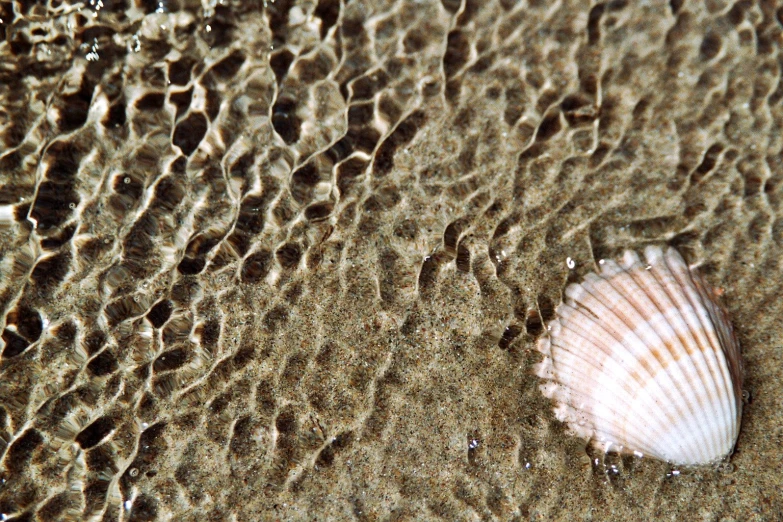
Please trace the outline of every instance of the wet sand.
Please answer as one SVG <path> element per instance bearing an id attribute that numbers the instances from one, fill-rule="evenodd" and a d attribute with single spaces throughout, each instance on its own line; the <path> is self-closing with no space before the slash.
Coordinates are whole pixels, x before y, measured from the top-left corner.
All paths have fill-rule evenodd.
<path id="1" fill-rule="evenodd" d="M 648 520 L 773 521 L 783 519 L 781 472 L 783 355 L 780 340 L 783 203 L 782 9 L 771 2 L 573 2 L 448 0 L 215 2 L 110 0 L 78 4 L 0 2 L 0 297 L 4 329 L 0 349 L 0 508 L 4 520 Z M 748 402 L 731 467 L 686 470 L 652 460 L 603 455 L 565 431 L 530 368 L 541 356 L 534 349 L 567 284 L 596 269 L 597 260 L 650 244 L 673 245 L 720 290 L 743 347 Z"/>

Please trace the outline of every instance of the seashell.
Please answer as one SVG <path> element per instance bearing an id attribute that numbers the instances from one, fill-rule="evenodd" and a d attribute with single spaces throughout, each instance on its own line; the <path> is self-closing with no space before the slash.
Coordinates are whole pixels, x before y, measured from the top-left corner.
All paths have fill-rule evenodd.
<path id="1" fill-rule="evenodd" d="M 725 311 L 716 301 L 716 293 L 683 259 L 673 248 L 646 247 L 643 262 L 635 252 L 627 251 L 619 262 L 601 261 L 601 274 L 587 274 L 582 283 L 569 285 L 565 291 L 566 301 L 556 308 L 556 317 L 548 326 L 548 334 L 539 341 L 538 350 L 546 356 L 535 368 L 537 374 L 547 381 L 540 386 L 544 395 L 556 401 L 555 415 L 575 433 L 605 450 L 649 456 L 678 465 L 699 465 L 717 462 L 732 453 L 738 435 L 742 410 L 742 365 L 739 345 Z"/>

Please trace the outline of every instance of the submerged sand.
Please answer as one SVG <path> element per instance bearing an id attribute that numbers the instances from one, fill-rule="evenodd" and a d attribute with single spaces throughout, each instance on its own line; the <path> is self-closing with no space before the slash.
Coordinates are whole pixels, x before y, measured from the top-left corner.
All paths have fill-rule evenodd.
<path id="1" fill-rule="evenodd" d="M 773 521 L 783 519 L 781 397 L 783 374 L 780 334 L 783 227 L 783 83 L 781 77 L 783 10 L 770 2 L 578 2 L 447 0 L 285 0 L 220 2 L 115 0 L 77 2 L 0 2 L 0 264 L 0 305 L 4 327 L 0 349 L 0 510 L 4 520 L 625 520 Z M 653 460 L 604 456 L 568 434 L 540 393 L 530 366 L 541 359 L 533 347 L 568 283 L 595 269 L 596 260 L 650 244 L 673 244 L 721 290 L 743 348 L 749 397 L 732 466 L 684 471 Z"/>

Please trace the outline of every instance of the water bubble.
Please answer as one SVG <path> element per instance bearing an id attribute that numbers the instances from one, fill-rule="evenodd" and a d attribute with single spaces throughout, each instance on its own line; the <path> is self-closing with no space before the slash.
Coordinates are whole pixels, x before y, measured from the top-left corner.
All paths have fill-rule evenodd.
<path id="1" fill-rule="evenodd" d="M 734 470 L 735 468 L 733 464 L 729 462 L 721 462 L 717 467 L 717 471 L 722 474 L 731 474 Z"/>

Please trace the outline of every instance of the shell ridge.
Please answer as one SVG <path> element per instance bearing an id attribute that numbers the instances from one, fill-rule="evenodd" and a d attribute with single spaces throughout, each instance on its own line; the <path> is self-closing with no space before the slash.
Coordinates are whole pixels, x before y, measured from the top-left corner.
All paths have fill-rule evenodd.
<path id="1" fill-rule="evenodd" d="M 665 345 L 659 333 L 648 324 L 649 303 L 645 304 L 641 298 L 647 295 L 645 287 L 632 277 L 627 270 L 622 269 L 614 272 L 605 290 L 611 289 L 617 296 L 615 306 L 611 311 L 622 320 L 629 335 L 639 340 L 642 347 L 651 353 L 658 364 L 659 368 L 653 380 L 636 393 L 654 393 L 659 399 L 658 407 L 673 410 L 674 418 L 670 424 L 669 437 L 679 448 L 687 434 L 694 431 L 701 432 L 705 439 L 709 439 L 702 422 L 699 422 L 699 409 L 694 407 L 681 383 L 688 382 L 682 378 L 680 367 L 672 366 L 675 357 L 670 351 L 665 353 L 670 357 L 661 357 L 665 354 L 651 351 L 651 347 Z M 648 328 L 641 330 L 636 327 L 646 324 Z M 677 390 L 676 394 L 672 395 L 671 389 Z M 675 430 L 680 436 L 674 435 Z M 638 269 L 642 269 L 641 264 Z"/>
<path id="2" fill-rule="evenodd" d="M 579 308 L 565 308 L 570 311 L 570 315 L 561 318 L 557 335 L 552 335 L 549 343 L 554 358 L 562 374 L 572 376 L 566 370 L 574 369 L 573 373 L 578 377 L 593 384 L 585 387 L 591 391 L 607 388 L 595 375 L 607 375 L 607 365 L 612 369 L 611 375 L 616 376 L 620 371 L 630 375 L 627 369 L 615 356 L 619 346 L 625 349 L 618 338 L 606 330 L 603 323 L 591 323 L 591 330 L 583 331 L 576 326 L 581 322 L 572 319 L 571 314 L 584 315 Z M 648 402 L 648 410 L 653 412 L 658 425 L 666 425 L 674 421 L 676 417 L 663 408 L 655 408 L 653 404 Z M 599 365 L 582 350 L 578 348 L 581 343 L 593 346 L 602 352 L 603 356 Z M 558 383 L 570 392 L 582 393 L 579 388 L 569 381 L 559 380 Z M 604 404 L 603 396 L 614 397 L 615 393 L 603 393 L 597 396 L 591 393 L 595 399 Z M 621 440 L 628 437 L 622 434 L 628 430 L 622 430 L 615 438 Z M 578 340 L 567 341 L 572 335 L 563 335 L 567 329 Z M 639 444 L 640 448 L 649 454 L 648 445 Z M 566 363 L 572 359 L 580 363 L 573 366 Z M 653 380 L 654 374 L 648 371 L 648 382 Z M 644 381 L 635 380 L 638 384 L 637 388 L 644 385 Z M 567 400 L 572 406 L 579 407 L 573 400 Z M 630 419 L 624 414 L 624 423 L 628 424 Z M 634 411 L 630 406 L 623 413 Z M 600 331 L 604 332 L 603 337 L 595 334 Z M 650 429 L 647 425 L 644 430 L 638 431 L 642 433 Z M 627 352 L 627 357 L 633 357 L 632 352 Z M 564 358 L 562 352 L 566 352 L 568 359 Z M 661 430 L 655 430 L 659 435 Z"/>
<path id="3" fill-rule="evenodd" d="M 651 454 L 659 451 L 650 448 L 649 443 L 644 441 L 633 435 L 629 437 L 622 422 L 623 418 L 618 418 L 612 414 L 614 409 L 602 403 L 603 408 L 593 408 L 586 410 L 580 407 L 580 403 L 595 402 L 596 398 L 592 393 L 583 391 L 576 387 L 544 395 L 554 395 L 555 399 L 561 401 L 559 406 L 567 408 L 561 411 L 561 419 L 577 423 L 581 431 L 589 430 L 589 434 L 584 435 L 589 438 L 598 437 L 605 441 L 610 440 L 619 444 L 623 443 L 634 446 L 638 449 Z M 580 422 L 578 412 L 586 413 L 593 417 L 593 421 Z M 605 427 L 610 427 L 615 429 L 599 429 L 595 420 L 600 420 Z M 590 379 L 598 387 L 604 386 L 594 379 Z M 558 381 L 556 386 L 567 387 L 564 383 Z M 564 369 L 571 369 L 571 365 L 564 365 Z M 646 433 L 642 430 L 635 433 Z"/>
<path id="4" fill-rule="evenodd" d="M 678 253 L 672 250 L 665 255 L 652 275 L 659 281 L 662 289 L 679 312 L 679 316 L 673 318 L 682 323 L 683 327 L 674 329 L 687 337 L 682 339 L 683 344 L 691 344 L 697 348 L 688 356 L 688 362 L 696 367 L 703 387 L 701 393 L 697 395 L 703 399 L 702 411 L 707 415 L 705 427 L 711 436 L 703 442 L 710 441 L 711 446 L 707 447 L 694 441 L 700 450 L 710 450 L 705 459 L 710 460 L 724 452 L 726 436 L 726 424 L 731 422 L 731 400 L 728 396 L 718 355 L 719 347 L 714 336 L 715 326 L 707 313 L 707 305 L 699 297 L 689 269 Z"/>
<path id="5" fill-rule="evenodd" d="M 715 353 L 722 375 L 726 392 L 733 391 L 733 397 L 729 398 L 727 405 L 731 412 L 731 424 L 729 437 L 732 451 L 739 431 L 739 424 L 742 413 L 742 391 L 743 373 L 739 342 L 728 319 L 727 313 L 720 305 L 710 298 L 706 288 L 696 285 L 703 300 L 709 304 L 707 311 L 716 326 L 716 333 L 718 337 L 721 349 Z"/>
<path id="6" fill-rule="evenodd" d="M 704 363 L 708 368 L 714 387 L 708 397 L 713 411 L 710 420 L 718 440 L 710 456 L 715 461 L 717 455 L 725 455 L 730 451 L 738 433 L 740 409 L 739 398 L 741 391 L 737 390 L 737 383 L 741 378 L 732 373 L 726 358 L 727 349 L 733 352 L 738 352 L 738 344 L 732 333 L 729 339 L 725 339 L 725 334 L 731 327 L 727 315 L 710 296 L 710 288 L 697 272 L 692 272 L 677 251 L 670 247 L 663 259 L 664 264 L 673 278 L 669 287 L 669 292 L 684 299 L 693 314 L 692 320 L 701 326 L 690 329 L 700 347 L 699 352 L 704 359 Z M 735 392 L 732 398 L 730 391 Z M 721 315 L 715 316 L 718 311 Z"/>
<path id="7" fill-rule="evenodd" d="M 711 428 L 713 445 L 711 456 L 722 453 L 730 434 L 725 432 L 730 429 L 734 417 L 733 398 L 728 395 L 733 388 L 730 384 L 727 388 L 725 365 L 721 363 L 722 351 L 719 338 L 716 334 L 716 326 L 709 312 L 709 305 L 699 293 L 688 268 L 679 257 L 667 256 L 663 258 L 672 280 L 662 282 L 663 288 L 675 302 L 678 308 L 683 310 L 682 320 L 690 327 L 685 330 L 699 349 L 700 357 L 691 356 L 691 360 L 697 365 L 706 367 L 702 380 L 704 385 L 710 413 L 708 420 Z"/>
<path id="8" fill-rule="evenodd" d="M 615 361 L 618 349 L 622 347 L 624 359 L 637 359 L 637 354 L 626 345 L 623 334 L 615 329 L 609 329 L 610 321 L 602 321 L 600 322 L 592 322 L 590 330 L 577 329 L 574 325 L 561 323 L 561 328 L 566 328 L 573 332 L 577 333 L 582 339 L 591 344 L 599 346 L 607 357 L 611 357 Z M 651 380 L 663 368 L 641 365 Z M 606 314 L 614 314 L 612 310 L 599 302 L 599 306 L 603 308 Z M 621 317 L 618 317 L 624 324 L 625 331 L 633 331 Z M 572 313 L 576 315 L 580 315 L 580 309 L 572 308 Z M 644 344 L 643 339 L 637 338 L 638 344 Z M 569 320 L 568 323 L 578 324 L 578 321 L 573 321 Z M 640 385 L 647 381 L 639 381 Z M 624 364 L 619 365 L 624 367 Z"/>
<path id="9" fill-rule="evenodd" d="M 650 330 L 654 335 L 641 336 L 635 325 L 645 324 L 646 320 L 644 312 L 640 308 L 641 304 L 630 298 L 638 293 L 644 293 L 644 288 L 624 270 L 618 266 L 618 270 L 614 272 L 610 280 L 605 280 L 605 285 L 601 290 L 611 290 L 615 295 L 615 299 L 606 299 L 616 303 L 610 312 L 620 319 L 628 333 L 632 335 L 641 346 L 648 350 L 650 346 L 665 344 L 657 331 Z M 658 406 L 667 408 L 671 417 L 687 419 L 685 423 L 678 423 L 673 420 L 673 425 L 685 432 L 694 429 L 703 433 L 705 439 L 709 438 L 704 430 L 703 423 L 697 421 L 699 417 L 698 408 L 694 408 L 688 399 L 687 393 L 666 368 L 672 363 L 664 360 L 657 354 L 653 352 L 653 359 L 658 365 L 649 384 L 641 389 L 636 393 L 657 391 L 659 396 L 669 400 L 663 400 Z M 663 384 L 677 391 L 673 401 L 671 392 L 664 388 Z M 682 415 L 683 410 L 688 412 L 687 418 Z M 649 387 L 652 382 L 654 388 Z"/>
<path id="10" fill-rule="evenodd" d="M 722 354 L 716 354 L 723 363 L 722 368 L 726 367 L 729 375 L 724 375 L 724 380 L 729 379 L 729 389 L 733 390 L 734 394 L 733 400 L 730 405 L 732 413 L 732 434 L 738 434 L 739 428 L 739 422 L 742 412 L 742 394 L 743 372 L 740 346 L 733 329 L 728 319 L 728 314 L 722 306 L 709 298 L 709 294 L 704 295 L 705 289 L 698 287 L 702 297 L 712 306 L 707 309 L 717 327 L 718 336 L 721 341 Z"/>
<path id="11" fill-rule="evenodd" d="M 591 359 L 585 356 L 583 351 L 575 350 L 576 343 L 570 343 L 565 339 L 554 339 L 552 343 L 555 347 L 557 351 L 557 361 L 553 363 L 556 367 L 555 376 L 559 373 L 570 376 L 569 380 L 557 379 L 557 382 L 571 390 L 579 390 L 579 384 L 583 384 L 583 381 L 589 381 L 593 383 L 597 386 L 600 381 L 594 376 L 599 375 L 605 370 L 604 365 L 611 365 L 611 361 L 607 361 L 608 356 L 601 359 L 601 363 L 596 363 L 595 359 Z M 572 332 L 576 335 L 582 337 L 578 332 Z M 567 369 L 572 371 L 569 373 L 563 373 Z"/>
<path id="12" fill-rule="evenodd" d="M 588 392 L 572 387 L 562 381 L 555 381 L 559 385 L 567 389 L 565 396 L 560 396 L 567 406 L 579 412 L 579 401 L 588 402 L 585 398 L 597 403 L 603 408 L 589 408 L 589 413 L 615 428 L 616 433 L 610 434 L 608 430 L 599 430 L 595 422 L 591 423 L 591 429 L 595 432 L 602 432 L 605 440 L 611 440 L 617 443 L 624 443 L 646 453 L 653 453 L 650 441 L 645 442 L 634 435 L 629 436 L 629 432 L 625 427 L 627 416 L 620 417 L 623 422 L 619 422 L 611 415 L 602 412 L 610 412 L 614 409 L 608 406 L 613 402 L 620 401 L 626 407 L 625 411 L 632 411 L 633 403 L 628 401 L 628 397 L 623 398 L 615 394 L 603 394 L 596 396 L 591 390 L 607 389 L 607 386 L 588 372 L 584 372 L 580 366 L 563 363 L 560 368 L 582 375 L 590 375 L 584 380 L 588 380 L 595 385 L 587 388 Z M 651 441 L 663 439 L 661 430 L 652 423 L 647 423 L 644 430 L 639 430 L 630 433 L 648 433 L 652 431 L 658 436 Z M 576 358 L 580 364 L 589 364 L 595 368 L 588 359 Z M 610 401 L 602 400 L 602 397 L 608 397 Z M 606 375 L 604 372 L 598 375 Z"/>
<path id="13" fill-rule="evenodd" d="M 638 336 L 633 325 L 638 323 L 644 317 L 639 317 L 639 312 L 630 307 L 638 317 L 629 317 L 619 312 L 617 306 L 608 307 L 604 302 L 616 304 L 625 299 L 625 295 L 617 290 L 610 280 L 595 277 L 585 282 L 584 290 L 595 299 L 597 307 L 607 314 L 612 314 L 617 318 L 626 332 L 634 336 L 637 349 L 631 349 L 627 344 L 629 340 L 623 337 L 622 332 L 613 331 L 612 336 L 615 340 L 615 346 L 624 348 L 628 359 L 640 360 L 640 353 L 647 350 L 650 343 Z M 659 396 L 669 396 L 668 392 L 664 389 L 660 380 L 665 380 L 667 385 L 673 388 L 678 388 L 677 384 L 672 380 L 670 375 L 666 373 L 666 368 L 660 359 L 653 359 L 658 365 L 648 367 L 641 365 L 651 377 L 646 384 L 647 390 L 656 389 Z M 665 401 L 657 406 L 657 410 L 661 411 L 670 424 L 674 424 L 677 418 L 682 416 L 673 402 Z M 599 326 L 603 328 L 607 327 L 612 323 L 605 319 Z M 618 266 L 612 277 L 613 281 L 622 271 Z M 596 297 L 593 291 L 605 297 L 603 300 Z M 606 290 L 615 293 L 611 297 L 606 295 Z"/>
<path id="14" fill-rule="evenodd" d="M 659 337 L 661 342 L 676 360 L 673 367 L 686 382 L 690 382 L 689 374 L 693 374 L 701 382 L 717 387 L 709 367 L 701 363 L 701 358 L 692 357 L 693 348 L 689 351 L 688 346 L 695 346 L 701 348 L 698 340 L 694 338 L 694 326 L 704 327 L 690 324 L 686 317 L 695 315 L 685 308 L 692 308 L 691 303 L 684 303 L 675 295 L 678 291 L 670 286 L 676 279 L 666 265 L 657 261 L 651 269 L 629 274 L 641 286 L 650 290 L 645 292 L 646 304 L 655 310 L 661 319 L 653 330 Z M 710 412 L 714 401 L 699 394 L 683 393 L 683 399 L 689 406 L 688 414 L 693 417 L 695 426 L 702 435 L 703 444 L 693 440 L 693 446 L 685 451 L 694 451 L 706 457 L 705 452 L 712 448 L 719 446 L 720 435 L 712 427 Z M 678 356 L 675 352 L 679 348 L 685 350 L 686 355 Z M 672 318 L 671 310 L 676 310 L 677 314 Z M 671 339 L 668 343 L 665 338 Z"/>
<path id="15" fill-rule="evenodd" d="M 623 365 L 619 363 L 613 355 L 616 351 L 615 346 L 622 346 L 622 340 L 608 330 L 601 323 L 595 323 L 590 331 L 568 324 L 561 327 L 571 332 L 585 343 L 593 345 L 601 351 L 605 359 L 611 360 L 617 367 L 617 369 L 622 369 Z M 567 343 L 574 348 L 568 352 L 573 353 L 578 353 L 578 343 Z M 655 377 L 653 373 L 647 370 L 647 374 L 650 378 Z M 641 385 L 645 382 L 635 377 L 636 382 Z M 628 358 L 634 356 L 631 352 L 626 350 Z M 559 347 L 564 347 L 563 341 L 560 341 Z M 604 371 L 604 368 L 595 368 L 599 371 Z M 575 315 L 579 315 L 579 310 L 575 310 Z"/>
<path id="16" fill-rule="evenodd" d="M 685 286 L 685 282 L 690 282 L 691 284 L 684 293 L 686 298 L 693 306 L 695 312 L 695 319 L 701 323 L 702 327 L 699 331 L 704 335 L 704 339 L 697 339 L 703 343 L 702 352 L 707 352 L 703 346 L 708 346 L 711 357 L 707 359 L 719 395 L 722 399 L 722 404 L 731 410 L 737 395 L 737 391 L 731 374 L 726 356 L 728 345 L 732 351 L 737 346 L 736 339 L 722 339 L 722 335 L 718 331 L 725 319 L 716 317 L 714 313 L 717 306 L 706 291 L 706 287 L 703 281 L 697 281 L 681 261 L 682 267 L 676 267 L 680 270 L 672 270 L 676 280 L 679 284 Z M 735 397 L 729 397 L 729 391 L 735 391 Z M 721 381 L 716 380 L 714 376 L 721 376 Z M 712 328 L 706 328 L 704 324 L 708 324 Z M 729 412 L 724 407 L 724 414 Z M 737 413 L 732 411 L 732 417 Z M 726 345 L 727 340 L 730 344 Z"/>
<path id="17" fill-rule="evenodd" d="M 728 318 L 728 314 L 724 307 L 711 298 L 708 284 L 696 273 L 695 281 L 697 290 L 703 301 L 709 304 L 708 311 L 714 322 L 718 327 L 722 340 L 721 347 L 726 355 L 729 368 L 735 383 L 735 392 L 737 396 L 741 396 L 743 376 L 743 372 L 741 356 L 741 350 L 733 327 Z"/>
<path id="18" fill-rule="evenodd" d="M 685 392 L 688 388 L 682 388 L 691 380 L 685 372 L 686 367 L 700 379 L 704 378 L 701 371 L 689 360 L 682 357 L 679 348 L 684 349 L 687 353 L 687 344 L 681 336 L 681 329 L 672 324 L 666 310 L 677 309 L 672 303 L 657 280 L 651 272 L 655 272 L 660 265 L 658 256 L 659 252 L 655 252 L 657 257 L 651 257 L 651 270 L 645 269 L 640 263 L 634 266 L 629 266 L 624 277 L 618 277 L 618 282 L 626 291 L 628 300 L 649 327 L 647 341 L 650 346 L 664 347 L 671 359 L 666 369 L 668 374 L 675 374 L 677 378 L 672 379 L 678 393 L 676 402 L 682 407 L 681 418 L 689 420 L 686 424 L 702 433 L 705 441 L 711 438 L 706 426 L 708 420 L 701 401 Z M 684 431 L 690 433 L 690 428 Z"/>
<path id="19" fill-rule="evenodd" d="M 719 399 L 717 403 L 723 416 L 722 421 L 718 426 L 716 454 L 731 450 L 727 445 L 732 445 L 738 431 L 738 418 L 741 406 L 738 402 L 737 381 L 741 381 L 741 376 L 732 375 L 727 355 L 727 351 L 736 352 L 738 345 L 735 338 L 730 339 L 728 346 L 722 342 L 721 337 L 718 333 L 718 325 L 723 324 L 723 318 L 715 318 L 714 312 L 717 305 L 709 296 L 703 281 L 696 282 L 687 269 L 672 270 L 674 277 L 681 285 L 686 286 L 684 282 L 690 282 L 689 291 L 684 292 L 685 298 L 692 303 L 695 312 L 695 318 L 702 326 L 701 331 L 705 338 L 700 340 L 708 346 L 708 350 L 702 349 L 705 356 L 705 361 L 711 369 L 711 375 L 716 394 Z M 705 328 L 705 323 L 713 328 Z M 734 392 L 734 397 L 730 396 L 730 392 Z"/>
<path id="20" fill-rule="evenodd" d="M 601 361 L 600 365 L 596 364 L 594 359 L 589 358 L 578 351 L 571 351 L 564 348 L 568 353 L 569 357 L 558 362 L 558 368 L 562 369 L 567 368 L 571 370 L 577 376 L 586 381 L 593 382 L 595 386 L 586 388 L 589 390 L 594 390 L 598 387 L 604 388 L 608 387 L 602 383 L 600 379 L 595 377 L 597 375 L 602 375 L 606 374 L 606 366 L 613 368 L 621 368 L 617 362 L 608 357 Z M 626 398 L 632 396 L 632 389 L 627 385 L 617 385 L 625 392 Z M 577 389 L 569 382 L 557 381 L 571 389 Z M 568 364 L 572 361 L 576 364 Z M 618 391 L 615 386 L 615 391 Z"/>
<path id="21" fill-rule="evenodd" d="M 662 452 L 657 443 L 660 438 L 651 438 L 645 440 L 635 435 L 628 436 L 619 434 L 625 434 L 626 430 L 621 422 L 617 421 L 611 413 L 611 409 L 607 409 L 605 414 L 599 411 L 589 412 L 594 420 L 600 421 L 601 429 L 594 421 L 579 422 L 578 413 L 584 411 L 575 406 L 565 403 L 560 404 L 566 408 L 568 413 L 566 418 L 575 422 L 584 436 L 594 442 L 609 443 L 619 446 L 630 446 L 646 455 L 659 456 Z M 591 398 L 591 396 L 580 394 L 585 398 Z M 643 430 L 637 433 L 645 433 Z"/>
<path id="22" fill-rule="evenodd" d="M 714 463 L 732 452 L 739 432 L 742 408 L 741 392 L 742 366 L 740 347 L 726 310 L 717 299 L 718 293 L 671 247 L 647 246 L 641 258 L 637 251 L 627 250 L 619 259 L 602 261 L 599 270 L 585 275 L 582 282 L 565 287 L 563 302 L 555 309 L 556 317 L 548 323 L 546 335 L 535 345 L 544 358 L 532 367 L 542 380 L 539 386 L 544 396 L 554 401 L 555 418 L 566 423 L 568 432 L 589 440 L 604 451 L 637 452 L 681 465 L 700 465 Z"/>

